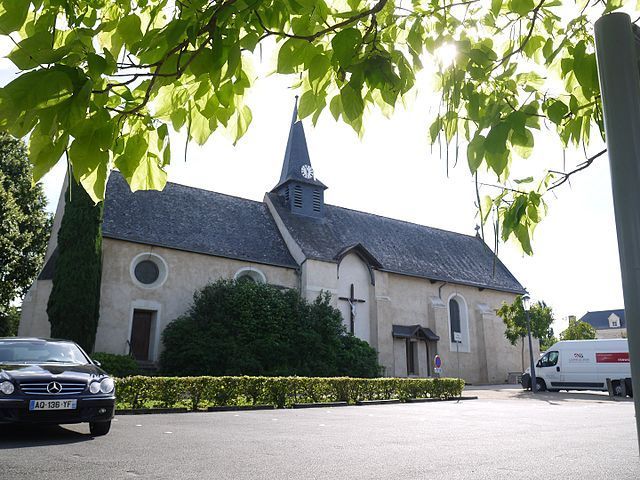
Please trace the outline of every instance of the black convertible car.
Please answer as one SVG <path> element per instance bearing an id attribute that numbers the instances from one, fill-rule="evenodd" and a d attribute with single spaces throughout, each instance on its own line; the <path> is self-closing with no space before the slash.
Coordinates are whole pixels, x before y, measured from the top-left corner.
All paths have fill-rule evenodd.
<path id="1" fill-rule="evenodd" d="M 76 344 L 70 341 L 15 337 L 13 338 L 0 338 L 0 423 L 42 423 L 63 424 L 88 422 L 93 436 L 108 434 L 114 413 L 115 403 L 115 392 L 114 381 Z"/>

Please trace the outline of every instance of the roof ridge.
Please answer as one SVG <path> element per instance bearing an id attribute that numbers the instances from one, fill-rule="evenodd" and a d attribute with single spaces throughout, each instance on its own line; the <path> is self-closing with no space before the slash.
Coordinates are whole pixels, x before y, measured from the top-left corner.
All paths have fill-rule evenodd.
<path id="1" fill-rule="evenodd" d="M 264 204 L 263 200 L 255 200 L 244 197 L 239 196 L 215 191 L 207 189 L 179 183 L 170 181 L 167 181 L 165 186 L 170 185 L 187 189 L 200 191 L 220 195 L 227 197 L 238 199 L 260 204 Z M 115 173 L 121 175 L 122 179 L 126 181 L 123 174 L 117 170 L 113 170 L 111 174 Z M 146 191 L 153 191 L 151 190 L 143 190 Z"/>

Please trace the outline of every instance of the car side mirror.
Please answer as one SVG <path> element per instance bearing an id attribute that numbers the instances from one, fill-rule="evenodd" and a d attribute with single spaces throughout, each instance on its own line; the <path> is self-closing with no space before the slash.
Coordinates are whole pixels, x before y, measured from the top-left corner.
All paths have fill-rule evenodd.
<path id="1" fill-rule="evenodd" d="M 101 367 L 101 363 L 100 362 L 96 360 L 92 360 L 95 365 L 99 367 Z"/>

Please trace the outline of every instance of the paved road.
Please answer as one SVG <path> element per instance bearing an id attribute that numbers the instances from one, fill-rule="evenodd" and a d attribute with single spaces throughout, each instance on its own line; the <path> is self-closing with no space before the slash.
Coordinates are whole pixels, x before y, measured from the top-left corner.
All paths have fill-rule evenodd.
<path id="1" fill-rule="evenodd" d="M 636 479 L 640 478 L 640 468 L 632 402 L 615 402 L 600 394 L 543 394 L 534 398 L 518 389 L 483 388 L 466 392 L 479 395 L 480 399 L 471 401 L 286 410 L 131 416 L 118 416 L 107 437 L 91 438 L 86 426 L 53 427 L 45 429 L 9 429 L 0 426 L 0 479 L 74 480 L 115 479 L 406 479 Z"/>

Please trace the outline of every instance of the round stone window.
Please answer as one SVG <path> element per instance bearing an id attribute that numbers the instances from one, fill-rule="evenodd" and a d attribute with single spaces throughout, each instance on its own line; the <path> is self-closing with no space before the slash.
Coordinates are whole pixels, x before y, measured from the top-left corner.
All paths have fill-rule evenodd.
<path id="1" fill-rule="evenodd" d="M 148 252 L 137 254 L 130 264 L 130 273 L 133 281 L 137 286 L 145 288 L 156 288 L 161 286 L 167 278 L 168 270 L 167 264 L 162 257 L 154 253 Z"/>
<path id="2" fill-rule="evenodd" d="M 151 285 L 157 281 L 160 275 L 160 270 L 158 266 L 154 261 L 150 260 L 143 260 L 136 265 L 134 272 L 136 279 L 141 283 L 147 285 Z"/>

